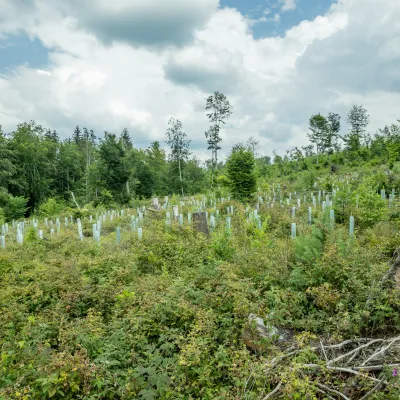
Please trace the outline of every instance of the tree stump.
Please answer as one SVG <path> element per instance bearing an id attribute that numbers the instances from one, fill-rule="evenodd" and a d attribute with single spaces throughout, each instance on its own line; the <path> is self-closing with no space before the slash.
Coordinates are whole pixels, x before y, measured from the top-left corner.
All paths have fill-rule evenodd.
<path id="1" fill-rule="evenodd" d="M 207 222 L 206 212 L 194 212 L 193 215 L 194 229 L 199 232 L 203 233 L 208 236 L 209 235 L 209 231 L 208 227 Z"/>

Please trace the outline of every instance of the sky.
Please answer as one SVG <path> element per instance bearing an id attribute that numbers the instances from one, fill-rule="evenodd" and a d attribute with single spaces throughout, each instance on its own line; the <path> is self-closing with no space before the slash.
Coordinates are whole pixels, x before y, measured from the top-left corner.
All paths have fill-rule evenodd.
<path id="1" fill-rule="evenodd" d="M 119 133 L 127 127 L 136 146 L 146 147 L 156 140 L 164 143 L 168 120 L 172 117 L 180 119 L 191 143 L 192 152 L 203 160 L 209 157 L 204 134 L 209 125 L 205 110 L 205 99 L 215 91 L 223 92 L 232 104 L 233 112 L 222 134 L 222 155 L 226 156 L 234 144 L 247 141 L 252 135 L 259 143 L 259 155 L 271 155 L 274 150 L 281 154 L 293 147 L 307 145 L 308 120 L 312 114 L 334 112 L 342 115 L 343 133 L 347 130 L 346 115 L 353 104 L 361 104 L 369 111 L 371 122 L 369 128 L 371 133 L 400 119 L 400 2 L 395 0 L 114 0 L 0 0 L 0 123 L 4 132 L 12 132 L 19 123 L 33 120 L 47 128 L 56 129 L 62 138 L 70 135 L 76 125 L 93 129 L 100 138 L 104 131 Z"/>

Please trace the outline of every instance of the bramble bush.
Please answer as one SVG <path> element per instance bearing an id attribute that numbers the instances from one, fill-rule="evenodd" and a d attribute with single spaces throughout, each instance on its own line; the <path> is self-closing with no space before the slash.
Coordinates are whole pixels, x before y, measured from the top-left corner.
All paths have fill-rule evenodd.
<path id="1" fill-rule="evenodd" d="M 345 211 L 333 228 L 329 219 L 329 210 L 313 209 L 313 225 L 309 227 L 306 208 L 297 210 L 295 220 L 298 226 L 298 235 L 294 240 L 289 237 L 292 218 L 287 208 L 260 204 L 261 230 L 253 220 L 246 220 L 244 206 L 234 201 L 228 203 L 234 207 L 231 230 L 225 228 L 225 207 L 220 207 L 220 221 L 210 237 L 197 233 L 187 223 L 166 225 L 163 213 L 148 213 L 144 222 L 142 242 L 131 230 L 129 215 L 103 222 L 101 244 L 94 243 L 87 212 L 81 214 L 85 237 L 82 242 L 77 238 L 76 225 L 65 227 L 50 240 L 39 240 L 34 229 L 29 231 L 23 246 L 9 244 L 0 254 L 0 398 L 9 399 L 235 399 L 257 400 L 263 398 L 284 378 L 288 380 L 281 392 L 281 398 L 318 398 L 319 393 L 314 383 L 304 380 L 298 364 L 317 361 L 315 353 L 308 349 L 316 341 L 388 334 L 400 330 L 400 291 L 396 284 L 381 289 L 379 285 L 399 240 L 398 221 L 390 221 L 379 195 L 362 180 L 355 188 L 359 197 L 359 208 L 355 210 L 355 198 L 345 198 Z M 250 314 L 258 315 L 270 324 L 289 331 L 303 352 L 276 371 L 266 372 L 266 365 L 283 350 L 271 340 L 256 350 L 246 345 L 242 336 Z M 376 390 L 377 398 L 397 398 L 400 392 L 392 387 Z M 347 216 L 356 210 L 356 235 L 349 236 Z M 118 224 L 122 227 L 121 242 L 117 246 L 115 229 Z M 322 371 L 315 379 L 331 379 L 330 375 Z"/>

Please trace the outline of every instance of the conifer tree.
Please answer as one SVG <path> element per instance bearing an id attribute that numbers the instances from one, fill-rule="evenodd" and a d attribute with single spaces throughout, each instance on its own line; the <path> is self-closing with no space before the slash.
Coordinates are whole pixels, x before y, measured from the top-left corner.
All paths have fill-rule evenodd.
<path id="1" fill-rule="evenodd" d="M 256 180 L 254 168 L 255 164 L 254 158 L 251 149 L 239 143 L 238 145 L 234 146 L 227 162 L 227 166 L 228 176 L 230 180 L 230 186 L 233 197 L 242 201 L 248 200 L 256 190 Z"/>

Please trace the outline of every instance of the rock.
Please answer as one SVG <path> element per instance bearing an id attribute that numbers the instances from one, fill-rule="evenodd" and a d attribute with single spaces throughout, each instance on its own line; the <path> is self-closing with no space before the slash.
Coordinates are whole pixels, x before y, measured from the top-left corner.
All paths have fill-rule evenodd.
<path id="1" fill-rule="evenodd" d="M 243 331 L 242 338 L 246 345 L 253 350 L 258 352 L 262 352 L 266 350 L 269 344 L 277 342 L 281 343 L 289 341 L 292 337 L 292 333 L 286 329 L 276 327 L 268 324 L 266 326 L 263 319 L 251 313 L 248 318 L 248 324 Z"/>

